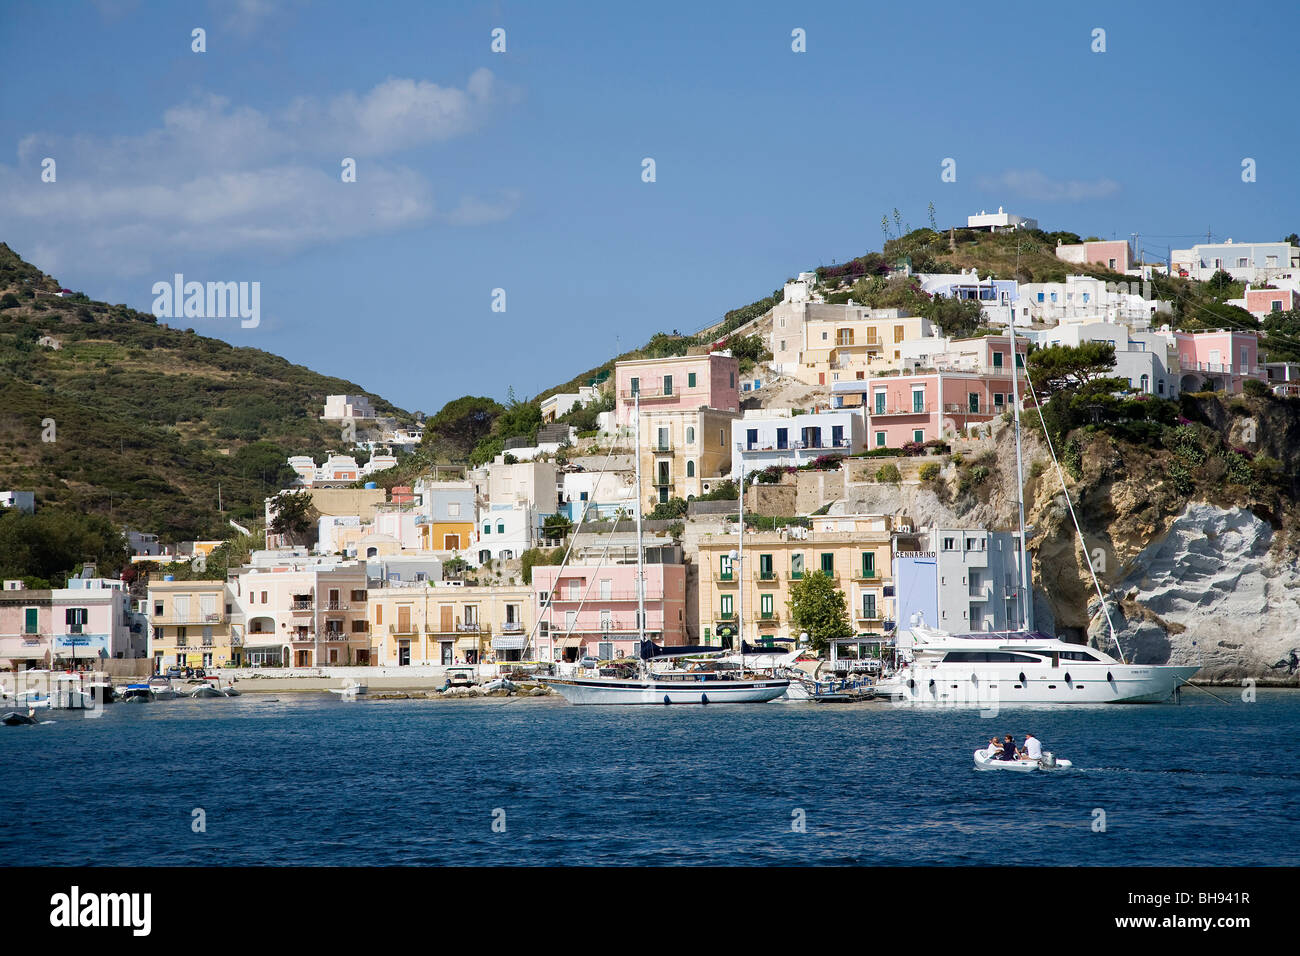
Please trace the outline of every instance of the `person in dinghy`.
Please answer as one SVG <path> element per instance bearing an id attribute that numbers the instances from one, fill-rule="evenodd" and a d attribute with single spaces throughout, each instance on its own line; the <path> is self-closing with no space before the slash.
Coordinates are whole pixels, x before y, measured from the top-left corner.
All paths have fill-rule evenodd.
<path id="1" fill-rule="evenodd" d="M 1030 733 L 1026 733 L 1024 746 L 1022 752 L 1023 756 L 1027 759 L 1037 761 L 1041 759 L 1043 754 L 1041 742 Z"/>

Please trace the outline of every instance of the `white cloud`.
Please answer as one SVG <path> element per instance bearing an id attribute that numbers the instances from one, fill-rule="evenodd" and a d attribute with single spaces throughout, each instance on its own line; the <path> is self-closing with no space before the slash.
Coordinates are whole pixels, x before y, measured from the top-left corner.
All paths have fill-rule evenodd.
<path id="1" fill-rule="evenodd" d="M 57 263 L 133 275 L 168 267 L 180 257 L 244 252 L 254 254 L 290 252 L 314 244 L 394 231 L 437 220 L 458 227 L 508 218 L 520 202 L 518 194 L 507 192 L 492 200 L 466 195 L 442 211 L 424 174 L 394 161 L 389 154 L 462 136 L 479 126 L 495 104 L 510 97 L 488 70 L 478 70 L 461 89 L 393 77 L 361 94 L 347 93 L 328 100 L 300 99 L 275 114 L 235 105 L 216 95 L 199 98 L 166 109 L 159 125 L 136 135 L 110 137 L 27 134 L 17 142 L 17 165 L 0 165 L 0 207 L 6 210 L 14 235 L 43 250 L 42 266 L 53 269 Z M 46 155 L 57 159 L 57 182 L 42 183 L 40 162 Z M 357 182 L 341 182 L 342 158 L 357 159 Z"/>
<path id="2" fill-rule="evenodd" d="M 1046 201 L 1083 201 L 1104 198 L 1114 195 L 1120 191 L 1120 185 L 1112 179 L 1078 180 L 1053 179 L 1038 169 L 1008 170 L 995 177 L 981 177 L 978 181 L 981 188 L 991 190 L 1004 190 L 1024 199 Z"/>

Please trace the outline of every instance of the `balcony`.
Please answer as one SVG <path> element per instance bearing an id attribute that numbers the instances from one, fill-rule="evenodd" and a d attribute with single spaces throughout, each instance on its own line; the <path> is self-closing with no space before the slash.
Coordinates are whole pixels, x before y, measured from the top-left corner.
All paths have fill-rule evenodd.
<path id="1" fill-rule="evenodd" d="M 291 602 L 289 610 L 292 615 L 308 615 L 314 612 L 314 602 L 309 600 L 297 600 Z"/>
<path id="2" fill-rule="evenodd" d="M 347 640 L 346 632 L 333 630 L 326 630 L 324 633 L 324 639 L 327 641 L 343 641 Z"/>
<path id="3" fill-rule="evenodd" d="M 779 625 L 780 619 L 778 612 L 772 611 L 773 612 L 760 613 L 757 623 L 760 628 Z"/>
<path id="4" fill-rule="evenodd" d="M 853 580 L 857 582 L 866 582 L 871 583 L 880 581 L 880 573 L 875 569 L 856 569 L 853 574 Z"/>
<path id="5" fill-rule="evenodd" d="M 674 446 L 672 442 L 663 442 L 655 441 L 649 445 L 649 449 L 652 453 L 665 454 L 669 454 L 673 452 Z"/>
<path id="6" fill-rule="evenodd" d="M 761 586 L 776 586 L 779 582 L 777 573 L 774 571 L 767 571 L 757 570 L 754 575 L 756 583 Z"/>
<path id="7" fill-rule="evenodd" d="M 227 619 L 223 612 L 211 612 L 207 613 L 195 612 L 178 613 L 174 612 L 169 616 L 164 616 L 155 615 L 151 622 L 156 625 L 194 625 L 218 623 L 222 623 Z"/>
<path id="8" fill-rule="evenodd" d="M 736 620 L 736 615 L 734 611 L 719 611 L 715 618 L 716 621 L 734 623 Z"/>
<path id="9" fill-rule="evenodd" d="M 973 601 L 988 601 L 992 599 L 992 593 L 993 587 L 991 583 L 989 584 L 974 584 L 969 586 L 969 599 Z"/>
<path id="10" fill-rule="evenodd" d="M 564 596 L 553 594 L 550 599 L 552 604 L 576 604 L 584 602 L 588 604 L 613 601 L 617 602 L 638 601 L 639 597 L 637 591 L 612 591 L 602 595 L 598 589 L 593 588 L 590 593 L 586 593 L 585 589 L 576 595 Z M 644 596 L 646 601 L 662 600 L 664 596 L 662 591 L 657 591 L 647 588 Z"/>
<path id="11" fill-rule="evenodd" d="M 746 453 L 783 452 L 808 450 L 813 451 L 822 451 L 849 450 L 852 446 L 851 440 L 847 438 L 841 438 L 838 442 L 830 440 L 805 441 L 801 440 L 770 443 L 749 443 L 742 451 Z"/>
<path id="12" fill-rule="evenodd" d="M 502 626 L 500 631 L 504 634 L 519 634 L 526 630 L 522 621 L 507 621 Z"/>
<path id="13" fill-rule="evenodd" d="M 713 577 L 715 584 L 723 584 L 728 585 L 735 584 L 737 580 L 736 576 L 733 571 L 714 571 Z"/>
<path id="14" fill-rule="evenodd" d="M 876 417 L 903 416 L 929 414 L 935 410 L 935 405 L 928 403 L 924 403 L 919 407 L 912 405 L 901 407 L 884 407 L 872 406 L 871 416 Z"/>
<path id="15" fill-rule="evenodd" d="M 349 604 L 344 601 L 326 601 L 321 603 L 321 609 L 329 611 L 344 611 L 349 610 Z"/>
<path id="16" fill-rule="evenodd" d="M 884 619 L 877 611 L 870 612 L 860 610 L 855 616 L 855 621 L 859 627 L 870 629 L 879 629 L 883 627 Z"/>

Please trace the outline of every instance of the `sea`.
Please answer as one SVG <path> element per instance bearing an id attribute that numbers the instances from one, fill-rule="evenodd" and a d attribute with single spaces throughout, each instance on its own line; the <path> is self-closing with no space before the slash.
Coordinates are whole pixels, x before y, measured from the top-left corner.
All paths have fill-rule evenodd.
<path id="1" fill-rule="evenodd" d="M 1002 709 L 995 717 L 964 709 L 920 710 L 885 703 L 574 707 L 557 698 L 347 701 L 331 694 L 300 693 L 110 705 L 93 719 L 74 711 L 39 712 L 41 726 L 0 727 L 0 770 L 9 799 L 0 815 L 0 865 L 650 865 L 1070 865 L 1300 865 L 1300 691 L 1260 690 L 1251 702 L 1228 689 L 1184 690 L 1181 704 Z M 1066 771 L 1025 773 L 977 771 L 972 756 L 993 735 L 1031 733 L 1074 767 Z"/>

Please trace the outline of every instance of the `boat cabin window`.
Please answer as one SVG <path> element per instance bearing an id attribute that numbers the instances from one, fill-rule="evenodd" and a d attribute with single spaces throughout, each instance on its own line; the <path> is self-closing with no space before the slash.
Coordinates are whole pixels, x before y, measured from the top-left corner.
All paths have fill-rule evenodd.
<path id="1" fill-rule="evenodd" d="M 943 663 L 1004 663 L 1008 662 L 1023 663 L 1042 663 L 1041 659 L 1028 655 L 1004 652 L 962 651 L 950 651 L 944 656 Z"/>
<path id="2" fill-rule="evenodd" d="M 1059 658 L 1065 660 L 1097 662 L 1101 659 L 1086 651 L 1063 651 L 1059 653 Z"/>

